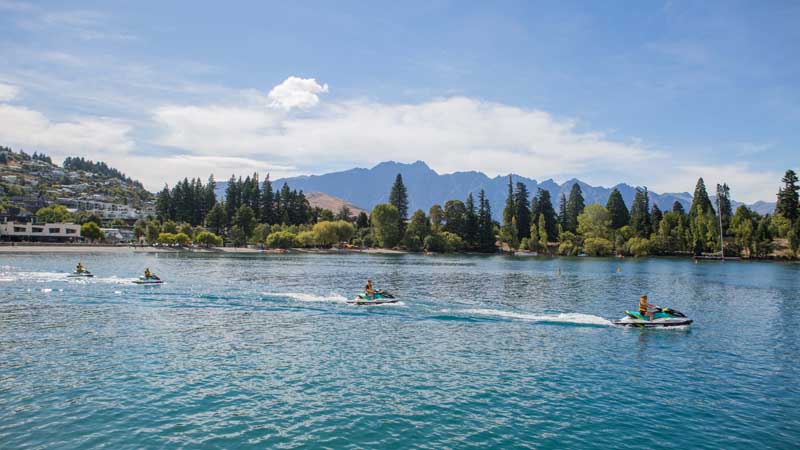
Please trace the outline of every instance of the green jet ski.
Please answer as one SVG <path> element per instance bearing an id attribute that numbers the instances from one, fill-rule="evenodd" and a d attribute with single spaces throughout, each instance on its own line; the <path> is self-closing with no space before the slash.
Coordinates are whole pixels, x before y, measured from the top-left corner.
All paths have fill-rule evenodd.
<path id="1" fill-rule="evenodd" d="M 626 316 L 619 320 L 613 322 L 615 325 L 648 328 L 680 327 L 689 325 L 694 322 L 684 314 L 679 311 L 666 307 L 661 307 L 657 306 L 654 312 L 652 320 L 637 311 L 625 311 Z"/>
<path id="2" fill-rule="evenodd" d="M 374 305 L 396 303 L 400 300 L 395 298 L 392 294 L 382 290 L 377 290 L 372 297 L 368 296 L 366 293 L 362 293 L 352 300 L 346 302 L 350 304 L 363 305 Z"/>

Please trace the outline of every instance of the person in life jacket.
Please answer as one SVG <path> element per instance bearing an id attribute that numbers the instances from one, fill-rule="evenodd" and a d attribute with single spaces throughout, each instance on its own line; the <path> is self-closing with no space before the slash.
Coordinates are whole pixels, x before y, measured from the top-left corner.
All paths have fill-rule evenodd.
<path id="1" fill-rule="evenodd" d="M 365 293 L 367 297 L 371 299 L 374 298 L 375 292 L 371 279 L 368 279 L 366 284 L 365 287 Z"/>
<path id="2" fill-rule="evenodd" d="M 642 316 L 646 316 L 651 322 L 653 319 L 653 312 L 651 308 L 655 310 L 656 306 L 648 303 L 648 299 L 646 295 L 641 295 L 639 302 L 639 312 Z"/>

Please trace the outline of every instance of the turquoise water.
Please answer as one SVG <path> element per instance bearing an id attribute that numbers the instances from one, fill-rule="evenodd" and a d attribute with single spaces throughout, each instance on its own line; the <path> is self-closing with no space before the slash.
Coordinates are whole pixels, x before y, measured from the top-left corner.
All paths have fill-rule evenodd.
<path id="1" fill-rule="evenodd" d="M 83 255 L 82 260 L 99 277 L 89 281 L 64 278 L 78 258 L 73 255 L 1 255 L 0 260 L 0 448 L 433 448 L 795 448 L 800 438 L 800 264 L 692 262 L 687 260 L 517 259 L 506 257 L 444 257 L 353 255 L 208 256 L 165 254 Z M 688 330 L 624 330 L 607 322 L 635 307 L 639 294 L 648 293 L 651 301 L 681 310 L 697 320 Z M 403 299 L 398 305 L 361 307 L 345 304 L 369 278 Z M 168 282 L 161 286 L 139 286 L 129 283 L 147 265 Z"/>

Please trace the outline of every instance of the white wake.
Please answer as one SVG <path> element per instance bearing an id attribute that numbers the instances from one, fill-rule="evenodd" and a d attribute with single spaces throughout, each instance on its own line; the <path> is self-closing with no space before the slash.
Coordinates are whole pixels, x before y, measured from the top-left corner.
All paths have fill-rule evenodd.
<path id="1" fill-rule="evenodd" d="M 536 314 L 522 313 L 490 309 L 469 309 L 463 311 L 464 313 L 508 318 L 534 322 L 575 324 L 605 326 L 611 326 L 613 322 L 601 317 L 587 314 L 575 313 L 545 314 Z"/>

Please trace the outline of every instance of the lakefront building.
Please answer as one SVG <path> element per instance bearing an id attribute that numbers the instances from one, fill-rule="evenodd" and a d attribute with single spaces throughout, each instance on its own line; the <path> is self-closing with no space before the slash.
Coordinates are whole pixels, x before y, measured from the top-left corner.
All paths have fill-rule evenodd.
<path id="1" fill-rule="evenodd" d="M 50 223 L 42 224 L 5 222 L 0 224 L 0 240 L 6 241 L 49 242 L 71 242 L 81 240 L 81 226 L 77 224 L 65 223 Z"/>

